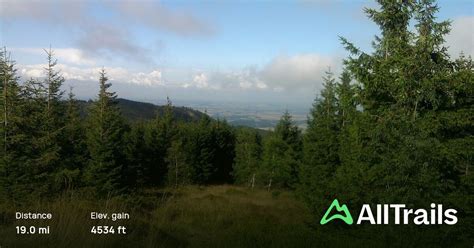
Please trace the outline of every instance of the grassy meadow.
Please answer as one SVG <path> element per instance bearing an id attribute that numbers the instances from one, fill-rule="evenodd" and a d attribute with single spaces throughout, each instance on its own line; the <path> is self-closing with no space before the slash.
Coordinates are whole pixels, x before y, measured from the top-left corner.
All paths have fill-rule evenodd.
<path id="1" fill-rule="evenodd" d="M 97 200 L 88 196 L 87 192 L 77 192 L 65 194 L 53 201 L 47 200 L 16 206 L 4 203 L 1 207 L 0 246 L 5 247 L 29 247 L 33 244 L 44 247 L 204 247 L 310 247 L 316 243 L 316 237 L 311 225 L 311 217 L 309 212 L 290 192 L 278 191 L 253 190 L 234 186 L 214 186 L 206 187 L 190 186 L 174 190 L 148 190 L 126 198 L 116 197 L 105 200 Z M 45 221 L 24 220 L 18 221 L 14 219 L 15 211 L 26 211 L 49 212 L 53 213 L 53 220 Z M 92 225 L 112 225 L 116 227 L 122 225 L 127 227 L 127 235 L 110 234 L 106 235 L 94 235 L 90 233 Z M 17 235 L 15 225 L 50 226 L 51 235 Z M 130 220 L 90 220 L 90 214 L 93 211 L 105 213 L 126 212 L 130 214 Z"/>
<path id="2" fill-rule="evenodd" d="M 297 199 L 293 191 L 267 191 L 263 189 L 250 189 L 236 186 L 223 185 L 219 186 L 189 186 L 176 189 L 150 189 L 125 197 L 112 197 L 108 199 L 97 200 L 90 191 L 86 190 L 70 192 L 57 198 L 20 204 L 0 202 L 0 248 L 13 247 L 349 247 L 444 247 L 442 240 L 453 245 L 452 239 L 460 234 L 451 231 L 432 233 L 433 227 L 429 228 L 402 226 L 381 228 L 375 225 L 354 225 L 350 226 L 337 222 L 322 226 L 314 218 L 304 204 Z M 28 220 L 15 220 L 15 211 L 48 212 L 53 213 L 53 220 L 44 221 Z M 15 225 L 36 226 L 50 226 L 51 233 L 47 235 L 17 235 Z M 113 225 L 116 231 L 118 226 L 127 226 L 127 235 L 111 234 L 105 235 L 91 234 L 91 228 L 95 225 Z M 90 220 L 91 211 L 111 214 L 112 213 L 126 212 L 130 214 L 130 220 Z M 458 247 L 466 247 L 467 243 L 458 243 Z"/>

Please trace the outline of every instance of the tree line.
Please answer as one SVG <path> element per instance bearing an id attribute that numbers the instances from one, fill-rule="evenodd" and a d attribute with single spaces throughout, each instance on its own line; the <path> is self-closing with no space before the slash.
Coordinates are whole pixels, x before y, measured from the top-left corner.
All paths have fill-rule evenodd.
<path id="1" fill-rule="evenodd" d="M 79 106 L 71 89 L 66 98 L 62 87 L 65 80 L 55 67 L 57 63 L 51 50 L 46 51 L 48 64 L 44 71 L 44 78 L 38 79 L 32 78 L 20 83 L 14 64 L 5 48 L 1 53 L 2 104 L 2 162 L 0 166 L 0 175 L 1 193 L 9 198 L 20 199 L 27 195 L 44 196 L 84 187 L 92 187 L 99 195 L 127 193 L 140 188 L 171 185 L 176 187 L 183 184 L 201 184 L 232 183 L 231 173 L 234 156 L 235 136 L 234 131 L 226 121 L 212 120 L 207 114 L 197 122 L 186 122 L 174 119 L 172 105 L 169 98 L 165 113 L 150 121 L 129 122 L 122 115 L 116 101 L 117 94 L 110 90 L 111 85 L 104 69 L 98 74 L 99 92 L 86 117 L 81 116 Z"/>

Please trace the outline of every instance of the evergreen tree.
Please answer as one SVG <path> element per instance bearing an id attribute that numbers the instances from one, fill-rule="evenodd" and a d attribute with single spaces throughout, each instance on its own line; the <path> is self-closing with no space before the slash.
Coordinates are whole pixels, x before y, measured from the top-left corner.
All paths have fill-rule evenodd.
<path id="1" fill-rule="evenodd" d="M 167 156 L 167 151 L 170 147 L 176 133 L 176 123 L 173 114 L 173 108 L 171 100 L 167 97 L 167 104 L 163 116 L 161 116 L 157 111 L 155 119 L 151 123 L 148 130 L 145 134 L 145 141 L 148 147 L 149 152 L 148 156 L 151 156 L 148 163 L 147 170 L 150 174 L 147 180 L 149 185 L 162 185 L 166 182 L 167 168 L 168 166 L 165 160 Z"/>
<path id="2" fill-rule="evenodd" d="M 115 92 L 110 92 L 109 89 L 111 85 L 108 81 L 105 70 L 100 71 L 100 88 L 98 98 L 90 110 L 87 135 L 89 152 L 91 157 L 87 169 L 87 182 L 91 185 L 96 187 L 99 193 L 120 193 L 124 188 L 126 179 L 124 174 L 128 171 L 124 163 L 123 144 L 124 123 L 120 112 L 116 104 L 116 96 Z"/>
<path id="3" fill-rule="evenodd" d="M 213 145 L 215 150 L 212 162 L 215 169 L 215 171 L 210 179 L 210 183 L 232 183 L 232 172 L 235 155 L 235 135 L 232 129 L 225 120 L 223 121 L 218 120 L 213 123 L 212 129 Z"/>
<path id="4" fill-rule="evenodd" d="M 468 148 L 472 143 L 472 103 L 467 96 L 472 90 L 472 61 L 461 57 L 458 61 L 451 61 L 444 46 L 444 37 L 449 31 L 449 21 L 437 22 L 435 15 L 439 7 L 431 0 L 393 2 L 389 1 L 379 1 L 380 9 L 367 9 L 368 16 L 381 28 L 381 35 L 373 42 L 374 53 L 364 53 L 346 40 L 342 39 L 343 43 L 351 53 L 351 57 L 344 63 L 359 85 L 357 95 L 363 111 L 356 116 L 352 125 L 352 144 L 357 152 L 342 166 L 337 175 L 340 187 L 338 192 L 349 201 L 359 204 L 363 202 L 396 202 L 401 201 L 418 206 L 426 206 L 433 202 L 446 202 L 463 205 L 473 200 L 463 197 L 459 194 L 472 195 L 472 187 L 463 187 L 463 171 L 458 168 L 468 168 L 467 164 L 472 164 L 472 149 L 460 148 L 458 144 Z M 472 212 L 466 211 L 464 218 L 472 220 Z M 473 222 L 468 220 L 462 226 L 469 228 Z M 443 235 L 438 233 L 431 238 Z M 412 22 L 415 29 L 410 28 Z M 442 242 L 450 242 L 446 239 Z"/>
<path id="5" fill-rule="evenodd" d="M 23 114 L 24 102 L 22 98 L 21 88 L 18 83 L 18 77 L 16 73 L 15 65 L 5 47 L 0 53 L 0 110 L 1 126 L 0 131 L 1 137 L 0 184 L 0 195 L 5 196 L 20 198 L 27 192 L 20 192 L 19 188 L 23 188 L 28 183 L 25 177 L 27 171 L 24 164 L 25 156 L 24 151 L 26 144 L 24 129 L 25 118 Z"/>
<path id="6" fill-rule="evenodd" d="M 145 138 L 146 127 L 147 127 L 145 123 L 139 122 L 133 124 L 128 132 L 124 135 L 125 143 L 125 153 L 127 166 L 126 177 L 126 184 L 131 187 L 143 187 L 149 185 L 150 181 L 150 168 L 151 155 L 150 150 L 147 143 L 144 142 Z"/>
<path id="7" fill-rule="evenodd" d="M 436 116 L 449 92 L 447 88 L 452 66 L 443 43 L 443 37 L 449 30 L 449 22 L 436 22 L 434 15 L 438 9 L 433 1 L 423 1 L 395 3 L 380 1 L 381 10 L 367 9 L 369 16 L 382 29 L 382 36 L 377 38 L 374 44 L 375 52 L 371 54 L 363 53 L 344 39 L 342 40 L 353 56 L 347 60 L 347 67 L 361 85 L 360 98 L 364 112 L 362 117 L 367 125 L 366 136 L 361 138 L 368 140 L 364 153 L 371 155 L 365 159 L 372 165 L 367 173 L 375 173 L 380 180 L 372 188 L 385 188 L 384 193 L 379 196 L 384 198 L 388 197 L 392 201 L 402 198 L 410 202 L 426 204 L 434 199 L 440 199 L 452 185 L 453 165 L 446 166 L 444 159 L 440 154 L 443 146 L 438 137 L 432 135 L 433 130 L 427 124 L 433 121 L 429 116 Z M 408 30 L 410 19 L 415 21 L 416 33 Z"/>
<path id="8" fill-rule="evenodd" d="M 45 50 L 48 62 L 45 71 L 45 78 L 41 81 L 33 79 L 27 81 L 24 87 L 23 97 L 27 102 L 24 111 L 27 117 L 26 130 L 29 144 L 27 150 L 27 159 L 24 164 L 28 168 L 29 182 L 29 186 L 35 193 L 42 194 L 48 193 L 56 191 L 54 176 L 61 168 L 61 142 L 63 137 L 64 125 L 64 106 L 61 100 L 63 93 L 60 89 L 64 81 L 62 75 L 55 68 L 57 62 L 53 56 L 53 51 L 51 50 Z"/>
<path id="9" fill-rule="evenodd" d="M 346 70 L 344 70 L 339 78 L 340 82 L 336 83 L 335 88 L 335 94 L 337 98 L 337 113 L 339 120 L 338 126 L 342 129 L 349 125 L 356 111 L 356 106 L 355 91 L 354 87 L 351 83 L 351 77 L 350 73 Z"/>
<path id="10" fill-rule="evenodd" d="M 193 140 L 194 160 L 195 182 L 199 184 L 208 184 L 216 170 L 214 166 L 213 161 L 215 154 L 215 150 L 213 136 L 212 125 L 211 120 L 206 114 L 195 127 L 191 129 L 193 133 Z"/>
<path id="11" fill-rule="evenodd" d="M 301 136 L 301 132 L 297 126 L 293 124 L 292 118 L 288 111 L 285 112 L 276 127 L 274 132 L 266 141 L 264 146 L 262 174 L 269 190 L 272 186 L 293 188 L 297 182 L 301 157 L 302 141 Z"/>
<path id="12" fill-rule="evenodd" d="M 85 130 L 80 114 L 79 106 L 71 88 L 68 95 L 68 100 L 66 104 L 65 125 L 63 135 L 64 138 L 61 142 L 62 150 L 61 148 L 62 166 L 56 175 L 56 183 L 60 189 L 71 189 L 80 185 L 81 181 L 82 170 L 84 169 L 87 164 L 88 156 L 89 156 L 87 148 Z"/>
<path id="13" fill-rule="evenodd" d="M 340 165 L 338 136 L 340 128 L 340 124 L 343 120 L 347 122 L 348 120 L 344 119 L 344 111 L 339 111 L 335 79 L 332 72 L 328 71 L 323 79 L 324 83 L 324 87 L 321 93 L 321 98 L 316 98 L 314 102 L 308 118 L 308 126 L 304 138 L 304 156 L 301 176 L 300 177 L 300 189 L 304 198 L 315 212 L 318 213 L 324 199 L 332 197 L 328 192 L 331 192 L 330 188 L 331 180 L 339 165 Z"/>

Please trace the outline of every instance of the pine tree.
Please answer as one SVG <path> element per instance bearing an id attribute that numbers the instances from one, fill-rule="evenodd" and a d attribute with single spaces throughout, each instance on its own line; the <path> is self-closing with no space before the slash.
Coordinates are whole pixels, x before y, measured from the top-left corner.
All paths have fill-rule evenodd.
<path id="1" fill-rule="evenodd" d="M 88 128 L 87 135 L 89 152 L 91 157 L 88 165 L 86 174 L 88 184 L 96 187 L 99 193 L 103 194 L 112 193 L 119 193 L 124 189 L 126 166 L 123 162 L 125 161 L 123 151 L 123 143 L 124 123 L 120 111 L 116 105 L 116 96 L 115 92 L 110 92 L 109 89 L 111 85 L 108 81 L 105 70 L 100 71 L 100 88 L 98 98 L 94 103 L 90 111 L 88 123 Z"/>
<path id="2" fill-rule="evenodd" d="M 427 122 L 433 123 L 432 117 L 439 111 L 445 98 L 449 98 L 447 88 L 452 66 L 443 43 L 443 37 L 449 30 L 449 22 L 436 22 L 434 15 L 438 9 L 432 0 L 396 3 L 380 1 L 381 10 L 367 9 L 369 16 L 382 29 L 382 36 L 377 38 L 374 44 L 375 52 L 371 54 L 363 53 L 345 40 L 342 41 L 353 55 L 347 61 L 348 68 L 362 87 L 360 94 L 361 103 L 364 110 L 362 117 L 369 126 L 364 127 L 367 136 L 360 138 L 368 140 L 364 153 L 371 154 L 365 159 L 372 165 L 369 170 L 383 180 L 377 182 L 372 188 L 386 188 L 385 193 L 380 195 L 393 201 L 402 197 L 416 203 L 428 203 L 428 198 L 435 199 L 440 198 L 452 184 L 453 166 L 445 166 L 444 158 L 440 156 L 443 145 L 437 137 L 432 135 L 433 130 Z M 415 20 L 416 31 L 412 32 L 408 29 L 410 20 Z"/>
<path id="3" fill-rule="evenodd" d="M 213 163 L 215 152 L 214 140 L 211 120 L 206 114 L 193 129 L 189 129 L 192 131 L 193 139 L 194 161 L 195 182 L 199 184 L 208 184 L 216 170 Z"/>
<path id="4" fill-rule="evenodd" d="M 143 187 L 149 185 L 150 175 L 150 159 L 151 154 L 148 145 L 144 142 L 145 138 L 146 129 L 147 127 L 145 123 L 140 122 L 132 124 L 130 129 L 124 137 L 125 141 L 125 153 L 127 166 L 126 177 L 126 184 L 130 187 Z"/>
<path id="5" fill-rule="evenodd" d="M 339 78 L 340 82 L 336 83 L 335 88 L 335 92 L 337 99 L 337 113 L 339 120 L 338 126 L 342 129 L 351 124 L 351 120 L 357 109 L 356 108 L 355 90 L 353 85 L 351 83 L 351 77 L 350 73 L 346 70 L 344 70 Z"/>
<path id="6" fill-rule="evenodd" d="M 338 151 L 337 132 L 339 131 L 338 114 L 338 105 L 335 86 L 336 88 L 335 80 L 332 72 L 328 71 L 323 79 L 324 81 L 324 88 L 321 92 L 321 99 L 316 98 L 314 102 L 308 118 L 308 125 L 305 137 L 304 149 L 305 163 L 309 165 L 324 165 L 333 169 L 338 165 L 339 160 L 337 155 Z"/>
<path id="7" fill-rule="evenodd" d="M 29 169 L 30 178 L 29 179 L 31 188 L 35 193 L 42 194 L 48 193 L 56 191 L 54 176 L 60 169 L 61 165 L 61 142 L 64 129 L 64 104 L 61 102 L 63 93 L 60 88 L 65 80 L 60 73 L 55 68 L 57 62 L 54 58 L 53 50 L 45 50 L 47 57 L 48 63 L 45 69 L 45 78 L 41 81 L 33 79 L 27 81 L 24 88 L 25 92 L 23 97 L 27 100 L 27 109 L 24 110 L 28 115 L 28 129 L 27 133 L 30 144 L 25 166 Z"/>
<path id="8" fill-rule="evenodd" d="M 21 88 L 18 83 L 18 77 L 16 74 L 15 63 L 11 59 L 9 54 L 5 48 L 0 51 L 0 90 L 1 96 L 0 104 L 1 126 L 0 131 L 1 137 L 0 188 L 0 195 L 12 198 L 22 198 L 26 192 L 21 192 L 18 188 L 24 188 L 24 184 L 26 184 L 25 175 L 27 171 L 24 164 L 25 156 L 24 151 L 26 144 L 25 134 L 23 128 L 25 119 L 23 114 L 24 102 L 21 96 Z"/>
<path id="9" fill-rule="evenodd" d="M 316 98 L 314 102 L 308 118 L 308 126 L 304 138 L 304 153 L 302 172 L 300 175 L 300 189 L 303 197 L 314 211 L 317 211 L 326 197 L 332 197 L 327 193 L 332 191 L 330 189 L 331 180 L 340 164 L 338 136 L 339 135 L 341 118 L 340 114 L 344 111 L 339 111 L 335 79 L 332 72 L 328 71 L 323 79 L 324 85 L 320 98 Z"/>
<path id="10" fill-rule="evenodd" d="M 233 130 L 228 124 L 226 120 L 218 120 L 212 124 L 213 145 L 215 148 L 214 156 L 212 162 L 214 166 L 215 171 L 210 180 L 211 183 L 232 183 L 232 169 L 235 156 L 235 135 Z"/>
<path id="11" fill-rule="evenodd" d="M 61 150 L 62 163 L 61 168 L 56 174 L 56 183 L 60 189 L 71 189 L 81 185 L 82 170 L 86 167 L 88 158 L 89 156 L 87 148 L 85 130 L 80 113 L 79 106 L 71 87 L 68 96 L 65 117 L 65 125 L 63 135 L 63 139 L 61 142 L 62 149 Z"/>
<path id="12" fill-rule="evenodd" d="M 176 133 L 176 124 L 173 113 L 173 108 L 171 100 L 167 96 L 167 102 L 164 113 L 161 114 L 157 112 L 154 120 L 149 123 L 146 130 L 144 138 L 146 145 L 148 148 L 148 161 L 146 167 L 148 174 L 145 179 L 146 184 L 155 186 L 164 185 L 166 181 L 167 171 L 167 163 L 165 159 L 167 156 L 167 152 Z"/>
<path id="13" fill-rule="evenodd" d="M 275 129 L 274 133 L 269 137 L 267 139 L 264 146 L 263 159 L 262 175 L 266 183 L 268 189 L 270 190 L 272 186 L 294 188 L 298 180 L 299 167 L 301 158 L 301 151 L 302 147 L 301 132 L 297 126 L 293 124 L 292 118 L 288 111 L 285 111 Z"/>

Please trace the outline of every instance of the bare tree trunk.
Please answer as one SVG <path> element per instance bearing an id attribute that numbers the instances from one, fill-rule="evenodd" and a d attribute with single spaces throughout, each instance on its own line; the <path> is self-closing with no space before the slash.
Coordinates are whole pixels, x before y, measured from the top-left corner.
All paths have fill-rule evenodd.
<path id="1" fill-rule="evenodd" d="M 178 163 L 176 155 L 175 157 L 175 188 L 179 187 L 178 186 Z"/>
<path id="2" fill-rule="evenodd" d="M 52 88 L 51 90 L 52 85 L 52 81 L 53 75 L 52 70 L 53 66 L 52 59 L 53 54 L 50 45 L 50 48 L 48 52 L 47 50 L 48 60 L 48 77 L 47 81 L 48 85 L 47 107 L 47 111 L 46 112 L 48 121 L 51 115 L 51 110 L 52 92 Z M 50 126 L 47 131 L 47 135 L 49 139 L 50 136 Z"/>
<path id="3" fill-rule="evenodd" d="M 270 178 L 267 191 L 270 191 L 272 184 L 272 182 L 274 171 L 273 169 L 270 176 Z"/>
<path id="4" fill-rule="evenodd" d="M 255 179 L 255 174 L 254 172 L 252 177 L 251 184 L 251 189 L 253 190 L 254 189 Z"/>
<path id="5" fill-rule="evenodd" d="M 8 113 L 7 115 L 8 109 L 8 102 L 7 97 L 8 99 L 7 91 L 8 89 L 7 72 L 6 68 L 4 68 L 4 158 L 6 162 L 7 152 L 7 133 L 8 117 Z M 4 55 L 6 59 L 6 54 L 4 54 Z M 7 50 L 3 51 L 6 52 L 6 51 Z"/>

